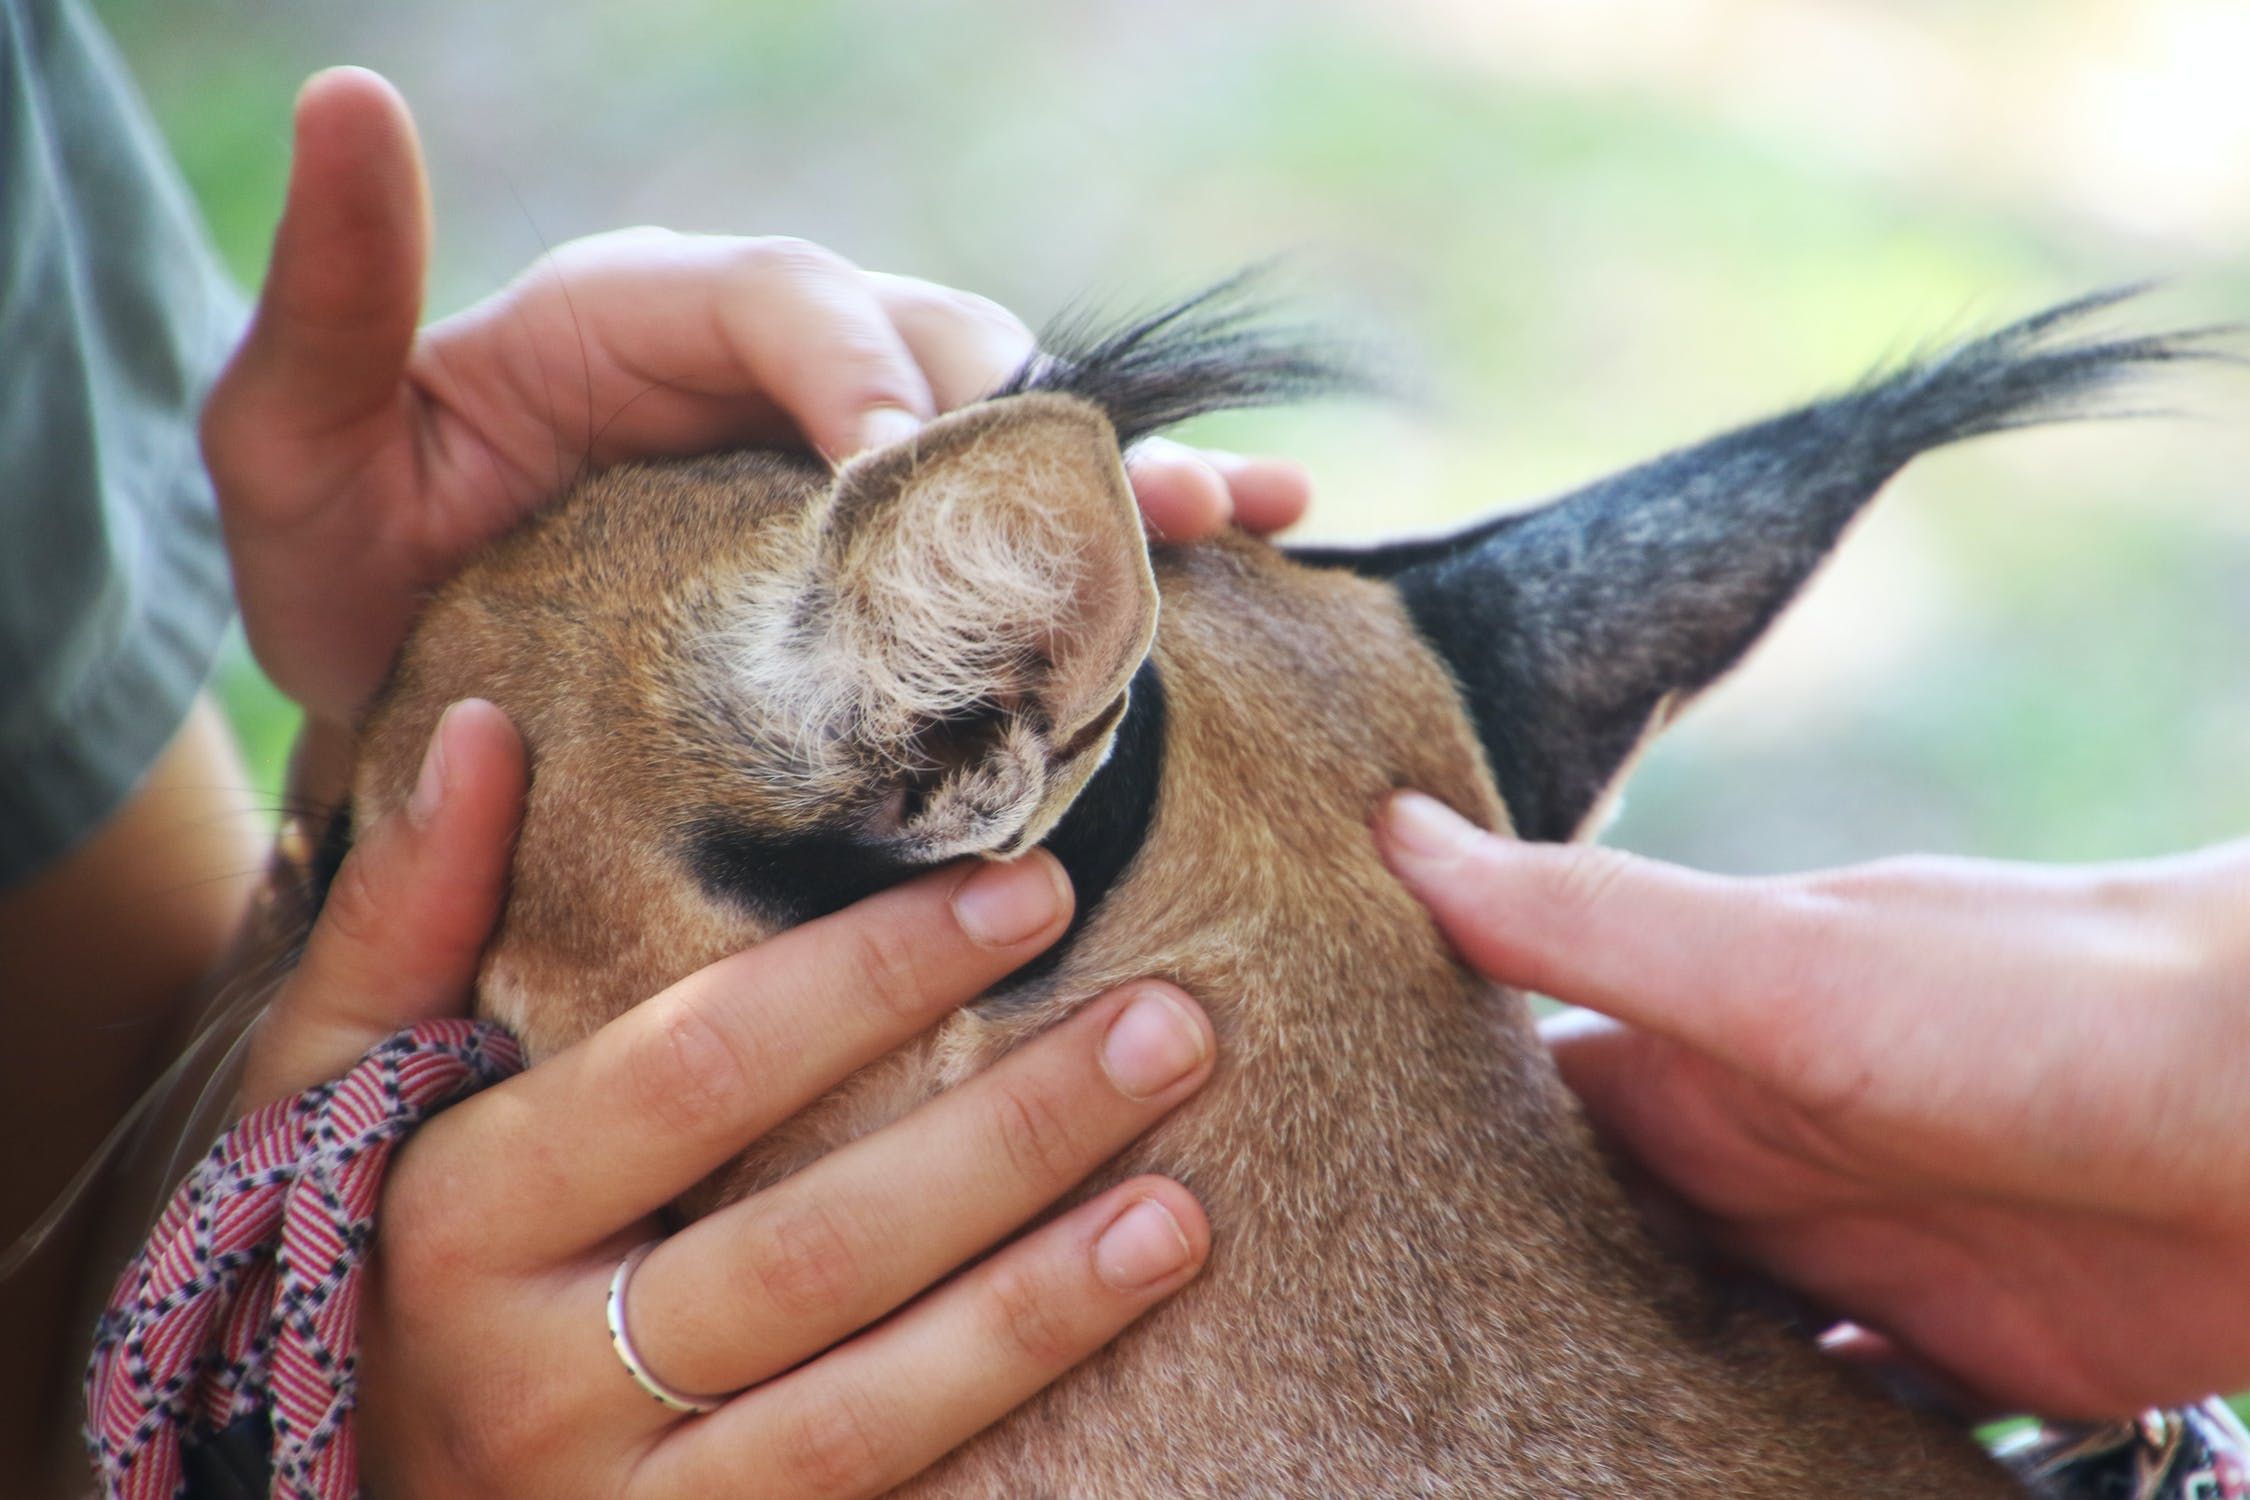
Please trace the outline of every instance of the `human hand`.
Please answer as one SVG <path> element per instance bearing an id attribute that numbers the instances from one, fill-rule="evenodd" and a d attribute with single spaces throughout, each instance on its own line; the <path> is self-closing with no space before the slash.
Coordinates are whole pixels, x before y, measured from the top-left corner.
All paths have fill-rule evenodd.
<path id="1" fill-rule="evenodd" d="M 1021 321 L 989 301 L 911 278 L 872 274 L 804 241 L 692 236 L 639 228 L 566 243 L 490 300 L 417 332 L 431 223 L 412 117 L 389 84 L 362 69 L 318 73 L 300 94 L 288 197 L 255 319 L 206 406 L 203 428 L 249 640 L 270 677 L 314 714 L 345 721 L 375 689 L 426 590 L 450 576 L 474 549 L 561 492 L 588 466 L 737 445 L 807 443 L 833 460 L 903 437 L 932 415 L 978 398 L 1015 370 L 1035 347 Z M 1132 453 L 1132 482 L 1152 530 L 1177 540 L 1210 534 L 1232 519 L 1256 531 L 1279 529 L 1303 514 L 1309 486 L 1298 466 L 1149 442 Z"/>
<path id="2" fill-rule="evenodd" d="M 1130 985 L 904 1119 L 661 1241 L 631 1282 L 630 1335 L 658 1376 L 679 1390 L 740 1393 L 709 1416 L 676 1417 L 637 1389 L 608 1343 L 603 1310 L 610 1275 L 630 1248 L 660 1235 L 655 1212 L 854 1069 L 912 1038 L 1045 947 L 1067 927 L 1071 902 L 1059 865 L 1041 851 L 1010 864 L 943 869 L 713 965 L 630 1011 L 587 1041 L 428 1120 L 390 1163 L 361 1319 L 359 1450 L 368 1490 L 403 1500 L 499 1495 L 638 1497 L 863 1495 L 893 1487 L 1020 1403 L 1196 1275 L 1209 1248 L 1209 1226 L 1185 1189 L 1155 1177 L 1129 1180 L 953 1274 L 1027 1222 L 1202 1085 L 1215 1039 L 1193 1002 L 1168 985 Z M 521 744 L 498 709 L 472 700 L 448 710 L 408 808 L 367 831 L 343 865 L 303 960 L 254 1042 L 244 1092 L 252 1106 L 334 1075 L 392 1029 L 464 1007 L 479 950 L 497 913 L 526 771 Z"/>
<path id="3" fill-rule="evenodd" d="M 2250 1072 L 2243 1034 L 2250 968 L 2250 844 L 2146 863 L 2061 869 L 1921 858 L 1789 878 L 1722 879 L 1603 849 L 1523 844 L 1481 833 L 1430 798 L 1395 798 L 1381 829 L 1386 856 L 1472 966 L 1494 979 L 1589 1008 L 1548 1023 L 1557 1063 L 1598 1127 L 1679 1197 L 1717 1248 L 1852 1321 L 1848 1353 L 1905 1358 L 1994 1409 L 2066 1417 L 2108 1417 L 2250 1385 Z"/>

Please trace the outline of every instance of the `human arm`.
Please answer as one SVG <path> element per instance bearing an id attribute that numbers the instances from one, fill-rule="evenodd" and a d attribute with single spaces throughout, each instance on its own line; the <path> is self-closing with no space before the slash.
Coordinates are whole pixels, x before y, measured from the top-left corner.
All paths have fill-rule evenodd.
<path id="1" fill-rule="evenodd" d="M 1597 1127 L 1682 1201 L 1714 1246 L 1877 1336 L 1885 1346 L 1992 1408 L 2068 1417 L 2112 1416 L 2250 1384 L 2250 1050 L 2244 1043 L 2250 952 L 2250 846 L 2236 844 L 2168 860 L 2067 869 L 1919 858 L 1804 876 L 1746 880 L 1707 876 L 1599 848 L 1526 845 L 1480 833 L 1428 798 L 1397 798 L 1381 828 L 1385 853 L 1471 965 L 1499 980 L 1588 1008 L 1549 1024 L 1558 1063 Z"/>

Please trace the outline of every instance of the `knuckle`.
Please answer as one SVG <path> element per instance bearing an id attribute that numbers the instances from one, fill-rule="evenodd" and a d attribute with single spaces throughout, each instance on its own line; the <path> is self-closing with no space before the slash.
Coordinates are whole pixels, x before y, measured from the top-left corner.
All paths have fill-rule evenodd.
<path id="1" fill-rule="evenodd" d="M 1020 343 L 1028 350 L 1036 339 L 1025 321 L 1000 303 L 976 293 L 951 289 L 950 296 L 959 315 L 966 321 L 974 323 L 1008 341 Z"/>
<path id="2" fill-rule="evenodd" d="M 2241 952 L 2250 927 L 2242 920 L 2250 905 L 2250 871 L 2218 851 L 2172 859 L 2091 868 L 2076 876 L 2067 894 L 2077 899 L 2086 914 L 2081 926 L 2086 932 L 2219 960 Z"/>
<path id="3" fill-rule="evenodd" d="M 458 1450 L 469 1472 L 495 1475 L 524 1473 L 526 1462 L 550 1450 L 565 1433 L 557 1403 L 540 1389 L 542 1381 L 510 1381 L 506 1399 L 491 1401 L 475 1422 L 462 1429 Z"/>
<path id="4" fill-rule="evenodd" d="M 1884 878 L 1871 872 L 1834 871 L 1811 877 L 1788 876 L 1756 879 L 1746 882 L 1743 889 L 1760 908 L 1770 913 L 1775 927 L 1789 935 L 1797 946 L 1815 943 L 1843 931 L 1862 908 L 1873 886 L 1861 882 Z"/>
<path id="5" fill-rule="evenodd" d="M 2142 870 L 2129 866 L 2092 870 L 2080 882 L 2078 893 L 2095 916 L 2132 921 L 2168 916 L 2166 896 L 2170 894 L 2159 880 L 2149 878 Z"/>
<path id="6" fill-rule="evenodd" d="M 843 256 L 811 242 L 786 236 L 745 241 L 737 252 L 742 275 L 757 288 L 758 294 L 792 306 L 811 321 L 810 338 L 818 347 L 797 351 L 822 371 L 835 400 L 854 409 L 889 404 L 917 410 L 927 399 L 918 389 L 914 368 L 897 330 L 878 303 L 868 275 Z"/>
<path id="7" fill-rule="evenodd" d="M 386 1300 L 409 1311 L 443 1312 L 449 1299 L 481 1278 L 488 1262 L 488 1233 L 484 1215 L 463 1211 L 464 1193 L 431 1166 L 428 1154 L 416 1148 L 425 1143 L 410 1140 L 391 1166 L 379 1203 L 379 1254 L 396 1272 L 386 1279 Z"/>
<path id="8" fill-rule="evenodd" d="M 796 1318 L 826 1320 L 849 1312 L 857 1303 L 866 1284 L 862 1256 L 836 1216 L 817 1204 L 806 1204 L 778 1213 L 762 1243 L 750 1255 L 749 1270 L 758 1293 L 778 1311 Z"/>
<path id="9" fill-rule="evenodd" d="M 826 332 L 823 356 L 840 375 L 839 386 L 844 401 L 856 410 L 883 405 L 915 410 L 927 405 L 927 398 L 917 388 L 917 368 L 905 346 L 889 322 L 853 317 L 835 322 Z"/>
<path id="10" fill-rule="evenodd" d="M 580 1424 L 571 1411 L 561 1383 L 488 1367 L 475 1387 L 481 1396 L 472 1419 L 448 1422 L 443 1433 L 453 1470 L 464 1478 L 485 1481 L 474 1493 L 513 1493 L 524 1477 L 550 1468 L 555 1454 L 578 1444 Z"/>
<path id="11" fill-rule="evenodd" d="M 542 295 L 551 295 L 560 290 L 601 283 L 605 278 L 634 276 L 641 270 L 673 265 L 692 240 L 681 232 L 653 224 L 618 228 L 573 239 L 551 249 L 518 279 L 536 287 Z"/>
<path id="12" fill-rule="evenodd" d="M 828 282 L 856 273 L 856 268 L 840 255 L 814 242 L 793 236 L 767 236 L 743 241 L 738 252 L 744 269 L 753 276 L 799 288 Z"/>
<path id="13" fill-rule="evenodd" d="M 801 1407 L 785 1422 L 776 1446 L 782 1467 L 800 1493 L 819 1496 L 846 1496 L 873 1493 L 885 1484 L 891 1450 L 880 1434 L 890 1429 L 864 1394 L 849 1390 L 835 1392 Z"/>
<path id="14" fill-rule="evenodd" d="M 321 907 L 319 925 L 335 938 L 354 948 L 379 947 L 388 926 L 389 911 L 385 893 L 389 885 L 380 867 L 386 863 L 380 841 L 371 837 L 352 849 L 341 864 Z"/>
<path id="15" fill-rule="evenodd" d="M 1619 849 L 1601 845 L 1582 846 L 1557 870 L 1552 887 L 1552 898 L 1560 911 L 1581 923 L 1596 920 L 1606 911 L 1633 868 L 1632 856 Z"/>
<path id="16" fill-rule="evenodd" d="M 1888 856 L 1844 868 L 1811 873 L 1774 882 L 1780 888 L 1791 886 L 1840 902 L 1873 904 L 1913 897 L 1917 894 L 1963 886 L 1973 877 L 1969 862 L 1928 855 Z"/>
<path id="17" fill-rule="evenodd" d="M 878 921 L 854 924 L 848 952 L 847 969 L 859 988 L 860 998 L 872 1003 L 885 1015 L 908 1021 L 922 1021 L 930 1008 L 926 994 L 928 987 L 914 938 L 891 923 Z"/>
<path id="18" fill-rule="evenodd" d="M 899 295 L 898 319 L 933 332 L 950 328 L 966 330 L 1004 342 L 1019 343 L 1028 348 L 1034 339 L 1026 323 L 998 302 L 978 294 L 930 282 L 909 281 Z"/>
<path id="19" fill-rule="evenodd" d="M 1027 1269 L 1003 1264 L 993 1268 L 986 1293 L 990 1325 L 994 1336 L 1004 1350 L 1040 1370 L 1060 1369 L 1072 1363 L 1080 1351 L 1075 1328 L 1063 1309 L 1059 1289 Z"/>
<path id="20" fill-rule="evenodd" d="M 455 1283 L 454 1271 L 465 1261 L 464 1249 L 448 1215 L 431 1212 L 427 1197 L 418 1190 L 419 1178 L 405 1172 L 394 1172 L 393 1181 L 386 1185 L 380 1204 L 380 1260 L 395 1273 L 395 1288 L 386 1291 L 387 1301 L 415 1306 L 429 1289 Z"/>
<path id="21" fill-rule="evenodd" d="M 673 995 L 650 1003 L 654 1013 L 624 1057 L 622 1085 L 629 1108 L 647 1116 L 661 1129 L 694 1141 L 720 1134 L 739 1113 L 752 1081 L 752 1072 L 733 1038 L 707 1007 Z"/>
<path id="22" fill-rule="evenodd" d="M 1794 1011 L 1826 1006 L 1847 950 L 1856 911 L 1855 903 L 1833 893 L 1808 887 L 1771 887 L 1765 905 L 1768 940 L 1739 956 L 1743 990 L 1769 1009 L 1786 1007 Z"/>
<path id="23" fill-rule="evenodd" d="M 2120 901 L 2118 906 L 2097 906 L 2092 916 L 2075 924 L 2075 955 L 2080 972 L 2099 975 L 2103 987 L 2116 997 L 2158 1006 L 2206 990 L 2207 980 L 2233 974 L 2237 966 L 2230 961 L 2241 944 L 2238 923 L 2201 921 L 2202 914 L 2140 891 L 2106 899 Z"/>
<path id="24" fill-rule="evenodd" d="M 1776 887 L 1767 908 L 1766 940 L 1745 946 L 1735 957 L 1732 989 L 1739 1006 L 1759 1019 L 1740 1043 L 1771 1079 L 1784 1080 L 1793 1102 L 1814 1115 L 1833 1119 L 1855 1111 L 1881 1080 L 1869 1057 L 1867 1038 L 1889 980 L 1880 972 L 1871 972 L 1855 940 L 1860 915 L 1855 904 L 1820 891 Z"/>
<path id="25" fill-rule="evenodd" d="M 1803 1160 L 1825 1149 L 1831 1160 L 1836 1155 L 1821 1127 L 1851 1121 L 1866 1113 L 1877 1100 L 1882 1081 L 1879 1069 L 1860 1049 L 1828 1043 L 1819 1033 L 1826 1028 L 1810 1028 L 1803 1039 L 1782 1044 L 1776 1053 L 1778 1075 L 1790 1079 L 1791 1108 L 1766 1107 L 1764 1137 L 1770 1141 L 1781 1141 L 1786 1152 Z"/>
<path id="26" fill-rule="evenodd" d="M 1035 1089 L 1013 1086 L 1000 1088 L 994 1102 L 994 1127 L 1003 1153 L 1011 1168 L 1024 1180 L 1042 1189 L 1057 1190 L 1080 1177 L 1082 1169 L 1075 1123 L 1058 1099 Z"/>

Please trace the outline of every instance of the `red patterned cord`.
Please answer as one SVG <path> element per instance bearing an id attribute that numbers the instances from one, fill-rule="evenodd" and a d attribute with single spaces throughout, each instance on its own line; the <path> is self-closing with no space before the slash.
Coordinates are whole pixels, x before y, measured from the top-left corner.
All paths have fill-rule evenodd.
<path id="1" fill-rule="evenodd" d="M 271 1423 L 272 1494 L 296 1500 L 350 1500 L 359 1493 L 353 1426 L 360 1285 L 384 1169 L 394 1147 L 426 1116 L 521 1069 L 521 1051 L 504 1031 L 465 1019 L 420 1024 L 379 1044 L 341 1079 L 250 1113 L 226 1134 L 182 1184 L 117 1285 L 100 1326 L 86 1381 L 88 1451 L 108 1500 L 174 1500 L 185 1491 L 184 1452 L 244 1417 L 263 1412 Z"/>

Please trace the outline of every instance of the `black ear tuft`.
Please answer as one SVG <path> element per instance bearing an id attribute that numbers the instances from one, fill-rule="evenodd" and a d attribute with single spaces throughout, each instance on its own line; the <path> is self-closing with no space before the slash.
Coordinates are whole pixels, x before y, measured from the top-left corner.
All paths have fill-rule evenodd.
<path id="1" fill-rule="evenodd" d="M 1457 674 L 1520 836 L 1553 841 L 1575 836 L 1643 737 L 1740 658 L 1826 557 L 1845 528 L 1889 478 L 1921 452 L 1981 435 L 2069 417 L 2116 413 L 2104 400 L 2128 379 L 2179 360 L 2230 358 L 2210 345 L 2219 328 L 2143 336 L 2069 335 L 2138 288 L 2084 297 L 1863 384 L 1848 393 L 1664 456 L 1535 509 L 1501 516 L 1451 536 L 1356 551 L 1311 548 L 1294 554 L 1307 563 L 1344 567 L 1394 582 L 1418 626 Z"/>
<path id="2" fill-rule="evenodd" d="M 1258 294 L 1265 268 L 1252 266 L 1177 302 L 1116 325 L 1084 313 L 1061 319 L 1042 334 L 1042 349 L 987 399 L 1044 391 L 1072 395 L 1092 403 L 1107 415 L 1122 446 L 1194 417 L 1218 411 L 1279 405 L 1329 395 L 1370 393 L 1380 384 L 1351 351 L 1319 330 L 1283 319 L 1276 303 Z"/>

